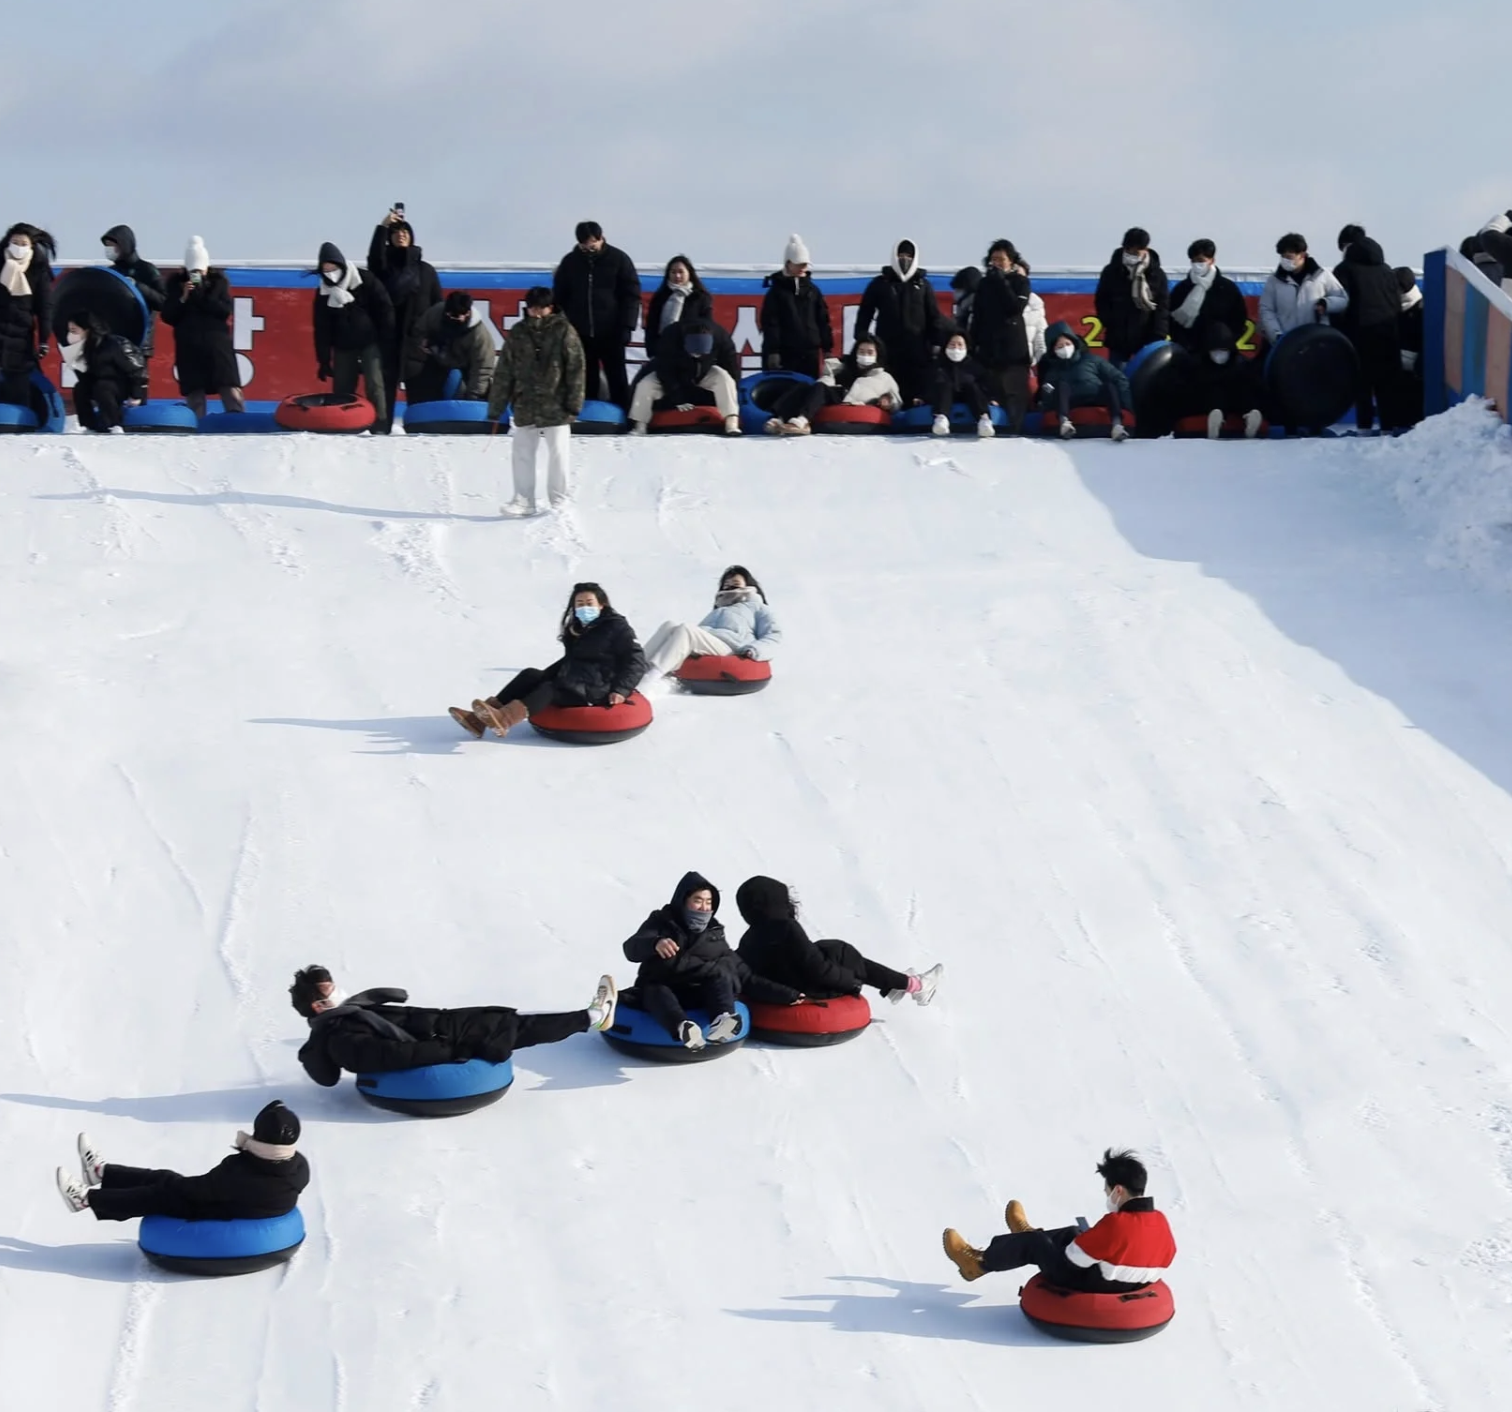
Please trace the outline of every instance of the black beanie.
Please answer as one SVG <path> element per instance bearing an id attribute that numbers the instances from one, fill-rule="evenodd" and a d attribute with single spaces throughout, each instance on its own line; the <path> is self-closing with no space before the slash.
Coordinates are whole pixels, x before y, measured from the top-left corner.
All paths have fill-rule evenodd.
<path id="1" fill-rule="evenodd" d="M 256 1141 L 272 1146 L 292 1146 L 298 1142 L 301 1131 L 301 1125 L 297 1115 L 279 1100 L 274 1100 L 265 1106 L 255 1117 L 252 1136 Z"/>
<path id="2" fill-rule="evenodd" d="M 1395 271 L 1400 291 L 1405 294 L 1417 286 L 1417 279 L 1415 273 L 1410 267 L 1398 267 Z"/>

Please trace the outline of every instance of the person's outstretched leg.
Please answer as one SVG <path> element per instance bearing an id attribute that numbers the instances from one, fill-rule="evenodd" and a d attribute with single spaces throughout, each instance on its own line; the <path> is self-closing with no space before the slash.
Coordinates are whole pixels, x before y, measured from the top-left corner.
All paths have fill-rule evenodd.
<path id="1" fill-rule="evenodd" d="M 535 1014 L 522 1014 L 518 1016 L 514 1047 L 518 1049 L 559 1042 L 577 1034 L 585 1033 L 591 1026 L 591 1018 L 587 1008 L 568 1012 L 550 1012 Z"/>
<path id="2" fill-rule="evenodd" d="M 108 1163 L 103 1169 L 101 1185 L 88 1193 L 88 1204 L 97 1220 L 123 1221 L 149 1215 L 163 1215 L 192 1219 L 194 1214 L 172 1188 L 179 1175 L 169 1170 L 136 1169 Z"/>
<path id="3" fill-rule="evenodd" d="M 1016 1232 L 994 1238 L 984 1250 L 975 1249 L 954 1229 L 946 1228 L 942 1240 L 945 1253 L 966 1280 L 973 1281 L 985 1274 L 1036 1265 L 1053 1281 L 1071 1268 L 1064 1249 L 1078 1232 L 1076 1226 L 1050 1231 L 1035 1230 Z"/>

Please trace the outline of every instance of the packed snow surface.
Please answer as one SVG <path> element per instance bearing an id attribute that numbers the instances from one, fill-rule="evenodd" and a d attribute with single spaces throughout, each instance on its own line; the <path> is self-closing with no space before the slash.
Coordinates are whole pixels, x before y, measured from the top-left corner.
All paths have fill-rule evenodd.
<path id="1" fill-rule="evenodd" d="M 1 442 L 0 893 L 0 1355 L 5 1405 L 45 1412 L 471 1412 L 480 1407 L 585 1411 L 1119 1407 L 1135 1412 L 1460 1412 L 1504 1406 L 1512 1370 L 1512 799 L 1512 674 L 1497 470 L 1507 439 L 1474 407 L 1396 444 L 1031 444 L 873 440 L 577 442 L 579 504 L 565 516 L 504 523 L 508 446 L 491 440 L 11 438 Z M 933 1006 L 875 1004 L 872 1031 L 831 1051 L 748 1048 L 692 1069 L 636 1065 L 591 1036 L 517 1054 L 515 1090 L 483 1113 L 432 1123 L 398 1119 L 304 1078 L 286 986 L 296 965 L 325 962 L 346 988 L 405 986 L 418 1003 L 579 1007 L 603 969 L 631 981 L 619 944 L 691 867 L 732 893 L 755 871 L 795 883 L 813 936 L 845 936 L 894 966 L 947 966 Z M 607 749 L 463 738 L 444 711 L 550 657 L 571 582 L 598 579 L 641 632 L 702 613 L 730 561 L 758 573 L 787 632 L 769 691 L 733 701 L 663 696 L 650 732 Z M 310 1239 L 286 1269 L 203 1283 L 151 1271 L 126 1227 L 66 1213 L 51 1180 L 83 1127 L 111 1159 L 203 1171 L 272 1095 L 304 1116 Z M 1155 1340 L 1117 1349 L 1054 1344 L 1025 1325 L 1013 1274 L 963 1284 L 939 1251 L 944 1225 L 984 1244 L 1015 1195 L 1046 1225 L 1101 1213 L 1095 1158 L 1108 1143 L 1138 1147 L 1177 1235 L 1176 1322 Z"/>

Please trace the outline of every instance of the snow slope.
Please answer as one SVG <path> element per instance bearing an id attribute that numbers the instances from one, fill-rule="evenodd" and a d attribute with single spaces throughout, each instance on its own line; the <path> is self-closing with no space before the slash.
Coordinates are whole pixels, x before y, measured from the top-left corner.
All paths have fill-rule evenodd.
<path id="1" fill-rule="evenodd" d="M 485 442 L 75 438 L 0 441 L 0 698 L 8 728 L 0 748 L 0 1142 L 0 1362 L 9 1406 L 76 1412 L 404 1412 L 408 1409 L 1003 1408 L 1458 1412 L 1502 1405 L 1512 1361 L 1512 1009 L 1509 599 L 1428 560 L 1438 550 L 1395 497 L 1401 467 L 1372 445 L 782 443 L 580 441 L 581 505 L 565 522 L 497 520 L 506 447 Z M 795 881 L 815 935 L 845 935 L 897 965 L 948 965 L 933 1008 L 879 1006 L 873 1031 L 834 1051 L 746 1050 L 690 1071 L 624 1063 L 595 1036 L 518 1055 L 516 1090 L 484 1114 L 430 1124 L 395 1119 L 303 1078 L 285 986 L 297 964 L 329 963 L 348 986 L 403 985 L 422 1002 L 579 1006 L 602 968 L 632 979 L 618 945 L 690 866 L 733 888 L 755 870 Z M 770 691 L 735 701 L 665 698 L 647 735 L 607 750 L 462 739 L 443 711 L 547 656 L 571 580 L 600 579 L 641 631 L 703 610 L 719 568 L 736 559 L 766 582 L 789 635 Z M 202 1285 L 151 1273 L 124 1228 L 66 1214 L 50 1184 L 81 1126 L 115 1159 L 202 1170 L 273 1094 L 305 1116 L 311 1239 L 286 1271 Z M 1054 1345 L 1024 1326 L 1012 1275 L 963 1285 L 938 1250 L 945 1224 L 985 1242 L 1011 1195 L 1045 1223 L 1099 1214 L 1095 1158 L 1106 1143 L 1137 1145 L 1178 1234 L 1177 1321 L 1155 1341 L 1115 1350 Z M 1433 429 L 1389 450 L 1429 464 Z"/>

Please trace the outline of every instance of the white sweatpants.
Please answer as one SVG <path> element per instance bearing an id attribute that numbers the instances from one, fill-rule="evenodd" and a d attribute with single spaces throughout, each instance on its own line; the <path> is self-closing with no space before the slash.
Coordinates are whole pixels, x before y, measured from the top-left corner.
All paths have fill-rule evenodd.
<path id="1" fill-rule="evenodd" d="M 544 444 L 548 468 L 547 483 L 550 502 L 556 504 L 566 500 L 570 492 L 570 426 L 532 427 L 515 423 L 510 433 L 512 444 L 512 469 L 515 495 L 531 501 L 536 499 L 537 465 L 537 448 Z"/>
<path id="2" fill-rule="evenodd" d="M 725 369 L 715 366 L 697 385 L 714 395 L 716 408 L 723 417 L 738 416 L 738 390 L 734 380 Z M 647 423 L 653 414 L 653 404 L 663 396 L 663 386 L 656 372 L 650 372 L 635 385 L 628 416 L 632 422 Z"/>
<path id="3" fill-rule="evenodd" d="M 676 671 L 690 654 L 728 656 L 735 651 L 727 642 L 700 626 L 668 621 L 662 624 L 644 645 L 644 652 L 651 666 L 666 675 Z"/>

